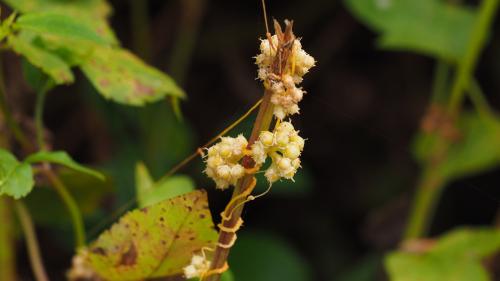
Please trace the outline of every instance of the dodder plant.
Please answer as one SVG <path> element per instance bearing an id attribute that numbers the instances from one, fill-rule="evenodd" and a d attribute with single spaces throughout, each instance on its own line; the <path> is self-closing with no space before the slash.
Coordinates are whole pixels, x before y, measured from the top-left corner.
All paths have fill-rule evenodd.
<path id="1" fill-rule="evenodd" d="M 285 20 L 285 30 L 275 21 L 275 35 L 267 34 L 267 38 L 261 41 L 261 52 L 256 58 L 256 62 L 259 67 L 259 77 L 263 82 L 265 90 L 251 135 L 248 140 L 242 135 L 235 137 L 221 136 L 220 141 L 204 151 L 200 151 L 207 165 L 205 171 L 206 175 L 213 179 L 217 188 L 223 190 L 234 186 L 233 197 L 221 214 L 222 220 L 218 225 L 219 233 L 215 232 L 210 215 L 206 195 L 203 191 L 195 191 L 128 213 L 109 230 L 105 232 L 93 243 L 80 251 L 73 261 L 73 267 L 69 274 L 71 279 L 137 280 L 141 279 L 174 276 L 183 276 L 187 278 L 198 278 L 202 280 L 219 280 L 221 274 L 228 270 L 227 257 L 237 238 L 236 233 L 243 224 L 241 213 L 245 203 L 258 197 L 251 195 L 256 183 L 255 175 L 265 164 L 267 158 L 271 158 L 271 164 L 266 168 L 265 175 L 270 184 L 283 178 L 292 180 L 301 163 L 299 158 L 304 146 L 304 139 L 300 137 L 290 121 L 284 121 L 285 117 L 299 112 L 298 104 L 302 99 L 303 91 L 298 85 L 302 82 L 302 78 L 316 62 L 302 48 L 300 42 L 293 33 L 293 23 Z M 148 177 L 140 176 L 147 181 L 146 185 L 155 185 Z"/>

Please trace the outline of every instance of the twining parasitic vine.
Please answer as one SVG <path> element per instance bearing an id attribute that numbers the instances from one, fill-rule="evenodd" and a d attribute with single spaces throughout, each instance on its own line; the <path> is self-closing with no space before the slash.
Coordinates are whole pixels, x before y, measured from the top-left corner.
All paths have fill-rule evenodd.
<path id="1" fill-rule="evenodd" d="M 286 20 L 284 32 L 278 22 L 274 21 L 275 33 L 272 37 L 268 32 L 266 39 L 261 40 L 260 49 L 261 53 L 255 57 L 258 67 L 258 78 L 263 82 L 265 93 L 251 136 L 248 140 L 241 134 L 234 138 L 226 136 L 222 137 L 220 141 L 208 149 L 204 159 L 207 165 L 204 173 L 215 182 L 217 188 L 223 190 L 232 186 L 236 187 L 232 199 L 221 214 L 222 221 L 219 225 L 219 238 L 216 249 L 208 249 L 214 252 L 211 259 L 205 255 L 205 251 L 193 254 L 191 263 L 184 268 L 184 274 L 186 278 L 198 277 L 202 280 L 218 280 L 219 276 L 229 268 L 226 260 L 230 249 L 236 241 L 236 233 L 243 223 L 241 217 L 241 209 L 245 202 L 255 199 L 251 194 L 256 184 L 255 173 L 261 170 L 267 158 L 271 158 L 271 163 L 264 173 L 270 185 L 282 178 L 292 180 L 300 165 L 300 156 L 304 148 L 305 141 L 295 129 L 290 120 L 284 121 L 287 116 L 300 113 L 299 103 L 302 99 L 305 92 L 299 85 L 302 81 L 304 76 L 315 64 L 315 59 L 304 51 L 300 42 L 292 32 L 293 22 Z M 276 120 L 273 131 L 269 131 L 272 119 Z"/>

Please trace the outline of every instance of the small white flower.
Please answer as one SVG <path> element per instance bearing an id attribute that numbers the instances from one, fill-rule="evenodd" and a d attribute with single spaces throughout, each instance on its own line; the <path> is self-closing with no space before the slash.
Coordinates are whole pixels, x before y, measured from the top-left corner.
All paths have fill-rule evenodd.
<path id="1" fill-rule="evenodd" d="M 273 164 L 266 170 L 265 175 L 265 176 L 269 183 L 273 183 L 280 179 L 280 176 L 274 164 Z"/>
<path id="2" fill-rule="evenodd" d="M 243 158 L 245 150 L 248 144 L 247 140 L 243 135 L 239 135 L 237 138 L 227 137 L 222 137 L 220 142 L 209 148 L 205 161 L 207 165 L 205 171 L 206 175 L 214 180 L 218 189 L 226 189 L 231 185 L 235 185 L 238 180 L 244 176 L 245 172 L 244 168 L 238 162 Z"/>
<path id="3" fill-rule="evenodd" d="M 284 152 L 284 156 L 288 158 L 295 159 L 299 157 L 301 152 L 301 151 L 298 145 L 293 143 L 291 143 L 287 145 Z"/>
<path id="4" fill-rule="evenodd" d="M 208 271 L 210 267 L 210 261 L 207 261 L 204 256 L 194 254 L 192 257 L 191 262 L 190 264 L 183 268 L 184 274 L 184 276 L 188 279 L 199 277 L 204 273 Z"/>
<path id="5" fill-rule="evenodd" d="M 265 161 L 267 156 L 266 147 L 263 143 L 264 142 L 260 140 L 256 142 L 252 145 L 251 153 L 252 151 L 252 157 L 256 164 L 257 165 L 262 165 Z"/>
<path id="6" fill-rule="evenodd" d="M 263 131 L 256 142 L 252 146 L 252 157 L 257 165 L 262 165 L 265 161 L 267 156 L 272 157 L 272 163 L 265 173 L 265 176 L 270 183 L 272 183 L 282 178 L 294 180 L 292 179 L 300 166 L 300 160 L 299 158 L 304 146 L 304 139 L 299 136 L 298 133 L 290 122 L 280 122 L 275 128 L 273 132 Z"/>
<path id="7" fill-rule="evenodd" d="M 272 67 L 273 63 L 276 59 L 278 42 L 278 38 L 275 34 L 272 39 L 272 47 L 268 39 L 261 40 L 260 49 L 261 53 L 255 57 L 258 67 L 258 78 L 263 81 L 268 81 L 267 85 L 272 93 L 271 102 L 275 105 L 274 110 L 274 114 L 278 119 L 282 120 L 289 115 L 298 114 L 300 110 L 298 103 L 302 100 L 304 92 L 301 88 L 297 87 L 302 81 L 302 78 L 316 63 L 313 57 L 306 53 L 302 48 L 300 40 L 296 39 L 293 43 L 290 56 L 283 73 L 272 73 Z M 277 76 L 282 76 L 277 78 Z"/>

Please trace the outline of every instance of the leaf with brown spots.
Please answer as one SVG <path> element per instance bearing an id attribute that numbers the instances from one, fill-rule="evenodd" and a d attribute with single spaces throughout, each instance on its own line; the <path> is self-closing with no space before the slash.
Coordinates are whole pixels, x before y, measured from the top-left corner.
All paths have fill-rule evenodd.
<path id="1" fill-rule="evenodd" d="M 189 264 L 194 252 L 198 252 L 204 247 L 213 247 L 217 237 L 217 233 L 214 229 L 210 213 L 205 207 L 207 203 L 207 197 L 205 191 L 199 190 L 164 201 L 146 208 L 135 210 L 127 214 L 109 230 L 105 232 L 93 243 L 89 247 L 86 259 L 91 268 L 99 275 L 106 280 L 139 280 L 154 277 L 162 277 L 181 274 L 182 268 Z"/>
<path id="2" fill-rule="evenodd" d="M 177 85 L 174 80 L 164 73 L 148 65 L 131 53 L 125 49 L 97 46 L 87 59 L 82 63 L 81 67 L 84 73 L 90 80 L 99 93 L 108 98 L 120 103 L 139 106 L 162 99 L 167 95 L 184 98 L 185 94 Z"/>

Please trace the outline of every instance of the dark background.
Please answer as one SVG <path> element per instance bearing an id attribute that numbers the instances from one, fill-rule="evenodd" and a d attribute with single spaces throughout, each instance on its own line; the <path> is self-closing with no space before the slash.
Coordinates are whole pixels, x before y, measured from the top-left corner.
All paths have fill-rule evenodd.
<path id="1" fill-rule="evenodd" d="M 322 0 L 298 1 L 268 1 L 268 14 L 279 20 L 294 19 L 295 35 L 302 38 L 303 48 L 317 60 L 317 65 L 306 77 L 303 85 L 308 93 L 301 104 L 301 114 L 293 117 L 293 121 L 307 140 L 303 157 L 303 169 L 297 174 L 297 183 L 283 182 L 275 185 L 270 194 L 249 204 L 244 213 L 245 226 L 241 231 L 241 243 L 235 251 L 232 262 L 236 280 L 373 280 L 384 278 L 381 255 L 396 247 L 404 226 L 413 190 L 419 175 L 419 167 L 412 157 L 411 144 L 429 100 L 434 63 L 432 59 L 408 53 L 377 50 L 375 43 L 376 35 L 351 15 L 340 1 Z M 143 159 L 157 179 L 170 168 L 235 120 L 262 96 L 262 86 L 256 79 L 256 68 L 253 61 L 265 32 L 260 1 L 150 0 L 129 1 L 110 1 L 114 9 L 111 23 L 123 45 L 174 77 L 186 91 L 189 99 L 182 103 L 183 122 L 176 119 L 167 101 L 141 108 L 130 108 L 104 101 L 80 74 L 75 85 L 57 88 L 48 96 L 45 120 L 55 149 L 65 149 L 78 160 L 101 168 L 113 178 L 111 185 L 114 191 L 101 198 L 100 211 L 87 218 L 90 239 L 95 239 L 98 233 L 119 217 L 117 210 L 134 199 L 133 171 L 135 162 Z M 500 200 L 498 172 L 494 171 L 451 184 L 443 195 L 430 233 L 436 235 L 461 225 L 481 225 L 494 223 Z M 53 279 L 59 281 L 70 264 L 71 251 L 71 228 L 63 223 L 56 227 L 39 225 L 43 257 Z M 491 42 L 482 57 L 477 76 L 494 108 L 499 106 L 500 39 L 491 35 Z M 23 82 L 19 59 L 9 54 L 5 66 L 11 102 L 21 112 L 32 113 L 34 94 Z M 208 189 L 215 222 L 231 193 L 215 191 L 211 182 L 202 175 L 202 162 L 198 159 L 179 172 L 191 176 L 199 186 Z M 278 244 L 287 259 L 292 254 L 296 263 L 273 259 L 257 249 Z M 19 243 L 19 262 L 26 280 L 32 279 L 23 244 Z M 253 117 L 230 133 L 248 132 Z M 280 271 L 303 272 L 286 279 Z M 147 7 L 147 17 L 142 19 L 140 10 Z M 267 187 L 263 183 L 258 190 L 262 191 Z"/>

